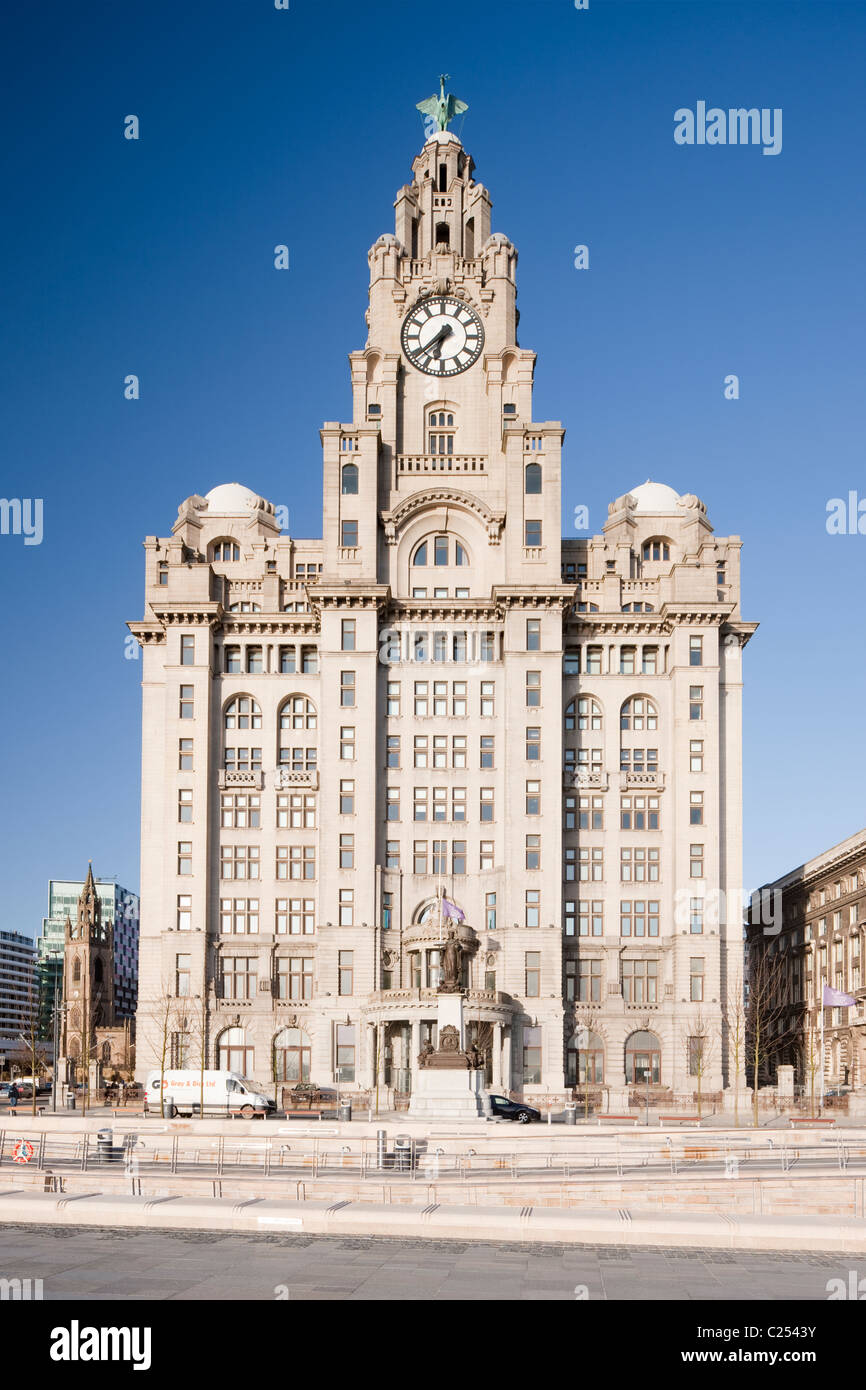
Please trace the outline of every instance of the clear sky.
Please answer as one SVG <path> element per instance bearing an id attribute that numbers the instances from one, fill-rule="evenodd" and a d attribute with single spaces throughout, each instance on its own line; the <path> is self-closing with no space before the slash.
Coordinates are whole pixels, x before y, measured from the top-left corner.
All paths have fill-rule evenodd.
<path id="1" fill-rule="evenodd" d="M 291 508 L 293 535 L 321 535 L 319 424 L 351 414 L 346 353 L 363 345 L 368 246 L 393 224 L 393 198 L 424 138 L 415 103 L 436 89 L 440 70 L 471 109 L 457 128 L 494 200 L 494 225 L 519 247 L 520 342 L 538 351 L 535 416 L 566 424 L 564 517 L 585 502 L 593 533 L 601 529 L 609 501 L 651 476 L 703 498 L 717 532 L 743 537 L 743 617 L 762 622 L 745 655 L 745 887 L 753 888 L 864 825 L 864 536 L 826 534 L 827 499 L 866 491 L 864 460 L 864 192 L 866 8 L 862 3 L 606 0 L 481 0 L 453 5 L 407 0 L 295 0 L 282 12 L 269 0 L 151 0 L 145 5 L 8 1 L 5 12 L 2 399 L 3 496 L 44 499 L 43 544 L 0 535 L 3 597 L 2 929 L 38 931 L 49 877 L 82 876 L 91 857 L 96 873 L 138 888 L 140 663 L 124 659 L 125 621 L 143 612 L 143 536 L 169 533 L 181 499 L 234 479 Z M 674 144 L 674 111 L 697 105 L 783 109 L 783 149 Z M 291 270 L 273 269 L 275 244 L 290 246 Z M 125 374 L 140 376 L 141 400 L 124 400 Z M 740 376 L 740 400 L 723 398 L 726 374 Z M 590 269 L 573 268 L 575 245 L 590 246 Z M 140 140 L 123 139 L 126 115 L 140 117 Z"/>

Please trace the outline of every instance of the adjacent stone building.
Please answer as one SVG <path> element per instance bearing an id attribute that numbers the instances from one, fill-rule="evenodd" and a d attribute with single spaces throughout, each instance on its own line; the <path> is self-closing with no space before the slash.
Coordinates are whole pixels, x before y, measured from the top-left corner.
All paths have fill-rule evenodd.
<path id="1" fill-rule="evenodd" d="M 690 1091 L 694 1032 L 715 1039 L 704 1090 L 722 1086 L 727 1062 L 723 1018 L 732 984 L 741 977 L 741 652 L 755 626 L 740 619 L 740 539 L 715 537 L 702 501 L 649 480 L 614 500 L 600 534 L 562 540 L 561 423 L 533 420 L 534 352 L 517 343 L 516 248 L 490 225 L 492 202 L 460 140 L 445 130 L 428 138 L 396 200 L 396 228 L 371 247 L 367 344 L 349 354 L 352 418 L 323 425 L 323 539 L 282 535 L 274 504 L 233 482 L 184 500 L 170 535 L 146 538 L 145 617 L 129 625 L 143 648 L 142 928 L 139 1076 L 167 1049 L 176 1065 L 200 1056 L 265 1083 L 279 1078 L 410 1089 L 421 1047 L 434 1041 L 443 893 L 462 913 L 468 1036 L 481 1047 L 492 1088 L 555 1094 L 582 1078 L 617 1089 L 646 1083 Z"/>
<path id="2" fill-rule="evenodd" d="M 756 908 L 763 903 L 763 922 L 752 921 L 748 929 L 748 955 L 753 962 L 763 955 L 777 962 L 772 972 L 776 989 L 769 1020 L 774 1041 L 766 1050 L 770 1081 L 778 1064 L 794 1065 L 796 1081 L 810 1089 L 816 1084 L 813 1072 L 821 1070 L 820 1044 L 823 985 L 855 999 L 853 1006 L 824 1008 L 824 1048 L 823 1067 L 825 1086 L 862 1087 L 866 1082 L 866 991 L 863 980 L 864 938 L 866 931 L 866 828 L 763 887 L 755 895 Z"/>
<path id="3" fill-rule="evenodd" d="M 105 1074 L 108 1068 L 130 1076 L 134 1065 L 134 1018 L 119 1014 L 115 989 L 115 949 L 113 920 L 103 918 L 101 897 L 90 866 L 76 908 L 75 921 L 67 916 L 64 930 L 63 995 L 59 1028 L 60 1052 L 59 1075 L 98 1078 L 98 1068 Z"/>

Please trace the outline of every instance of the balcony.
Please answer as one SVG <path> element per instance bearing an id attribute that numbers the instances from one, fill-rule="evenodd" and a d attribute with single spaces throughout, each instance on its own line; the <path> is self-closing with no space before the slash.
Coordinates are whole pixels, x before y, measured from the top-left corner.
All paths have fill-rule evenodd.
<path id="1" fill-rule="evenodd" d="M 603 791 L 607 790 L 609 781 L 608 772 L 598 769 L 565 769 L 563 775 L 563 785 L 568 790 L 584 788 Z"/>
<path id="2" fill-rule="evenodd" d="M 278 790 L 286 790 L 298 788 L 317 791 L 319 782 L 317 770 L 296 770 L 283 766 L 276 768 L 275 777 L 275 783 Z"/>
<path id="3" fill-rule="evenodd" d="M 665 775 L 659 771 L 628 771 L 621 773 L 621 785 L 622 789 L 643 788 L 650 788 L 663 789 L 665 781 Z"/>
<path id="4" fill-rule="evenodd" d="M 240 787 L 261 789 L 263 782 L 263 775 L 261 770 L 250 770 L 246 771 L 236 770 L 228 770 L 222 769 L 219 775 L 219 785 L 220 789 L 236 788 Z"/>
<path id="5" fill-rule="evenodd" d="M 410 474 L 459 473 L 486 474 L 487 469 L 487 457 L 475 455 L 445 455 L 423 454 L 421 455 L 398 455 L 395 460 L 397 477 Z"/>

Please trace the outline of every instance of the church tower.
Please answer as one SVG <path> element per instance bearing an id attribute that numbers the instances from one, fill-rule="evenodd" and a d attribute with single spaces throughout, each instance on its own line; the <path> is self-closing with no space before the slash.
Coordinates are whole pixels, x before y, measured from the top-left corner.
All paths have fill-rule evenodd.
<path id="1" fill-rule="evenodd" d="M 78 901 L 76 922 L 66 919 L 63 979 L 64 1008 L 62 1049 L 65 1056 L 87 1063 L 95 1056 L 98 1033 L 115 1028 L 113 938 L 113 924 L 103 921 L 101 902 L 90 866 Z"/>

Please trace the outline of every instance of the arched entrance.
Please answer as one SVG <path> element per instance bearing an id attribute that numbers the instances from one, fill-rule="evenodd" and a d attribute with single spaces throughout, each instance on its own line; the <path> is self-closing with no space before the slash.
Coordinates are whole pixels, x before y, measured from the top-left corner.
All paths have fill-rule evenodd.
<path id="1" fill-rule="evenodd" d="M 223 1031 L 217 1042 L 218 1069 L 232 1071 L 243 1077 L 249 1077 L 253 1069 L 254 1048 L 248 1045 L 244 1028 L 234 1027 Z"/>
<path id="2" fill-rule="evenodd" d="M 647 1031 L 637 1031 L 627 1038 L 625 1046 L 625 1075 L 627 1084 L 646 1083 L 648 1070 L 650 1084 L 659 1084 L 661 1068 L 661 1044 L 656 1035 Z"/>

